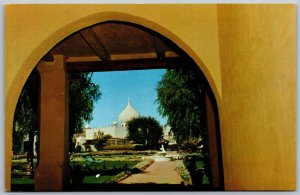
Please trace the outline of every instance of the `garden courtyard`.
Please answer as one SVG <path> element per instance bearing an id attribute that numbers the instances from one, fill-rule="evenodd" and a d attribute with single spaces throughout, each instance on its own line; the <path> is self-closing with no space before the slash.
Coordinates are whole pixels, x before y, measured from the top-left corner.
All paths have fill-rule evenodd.
<path id="1" fill-rule="evenodd" d="M 208 176 L 203 172 L 204 168 L 204 162 L 200 154 L 195 153 L 190 154 L 174 151 L 168 151 L 164 153 L 160 151 L 152 151 L 148 150 L 142 151 L 119 150 L 104 151 L 89 153 L 75 153 L 70 156 L 69 164 L 70 170 L 70 178 L 68 191 L 111 191 L 128 190 L 132 191 L 179 190 L 195 190 L 208 189 L 209 185 Z M 26 170 L 28 169 L 27 159 L 22 156 L 14 156 L 12 172 L 12 191 L 34 191 L 34 179 L 32 174 Z M 191 162 L 194 162 L 196 166 L 191 171 Z M 194 177 L 194 172 L 198 172 L 198 177 Z M 36 165 L 36 158 L 33 165 L 33 171 Z"/>

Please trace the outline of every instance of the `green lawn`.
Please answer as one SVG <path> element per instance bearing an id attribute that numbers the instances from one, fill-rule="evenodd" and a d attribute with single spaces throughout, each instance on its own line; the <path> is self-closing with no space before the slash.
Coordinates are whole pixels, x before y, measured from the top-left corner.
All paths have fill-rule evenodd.
<path id="1" fill-rule="evenodd" d="M 135 160 L 134 161 L 128 160 L 118 160 L 114 161 L 113 159 L 111 160 L 105 160 L 105 165 L 107 170 L 110 170 L 116 168 L 123 168 L 127 163 L 127 168 L 129 169 L 133 167 L 138 163 L 141 161 Z M 96 175 L 99 174 L 95 172 L 95 175 L 93 176 L 86 176 L 84 179 L 83 183 L 92 184 L 100 184 L 105 182 L 115 175 L 104 175 L 97 178 Z M 34 179 L 24 177 L 16 178 L 13 177 L 11 182 L 13 185 L 28 184 L 34 184 Z M 22 169 L 26 169 L 27 164 L 22 161 L 14 161 L 13 164 L 13 166 L 18 166 Z"/>
<path id="2" fill-rule="evenodd" d="M 105 161 L 106 169 L 113 169 L 114 167 L 117 168 L 121 168 L 125 166 L 127 163 L 127 167 L 130 168 L 134 167 L 136 164 L 140 162 L 141 161 Z"/>
<path id="3" fill-rule="evenodd" d="M 11 183 L 12 184 L 14 185 L 19 184 L 34 184 L 34 179 L 28 178 L 12 178 Z"/>
<path id="4" fill-rule="evenodd" d="M 94 176 L 86 176 L 84 179 L 83 183 L 90 184 L 99 184 L 104 183 L 112 177 L 113 176 L 105 175 L 107 176 L 102 176 L 98 177 Z"/>
<path id="5" fill-rule="evenodd" d="M 26 169 L 27 167 L 27 161 L 26 161 L 22 159 L 23 160 L 13 160 L 12 163 L 12 167 L 17 169 L 21 168 L 22 169 Z M 34 169 L 36 166 L 36 159 L 34 159 L 33 164 Z"/>

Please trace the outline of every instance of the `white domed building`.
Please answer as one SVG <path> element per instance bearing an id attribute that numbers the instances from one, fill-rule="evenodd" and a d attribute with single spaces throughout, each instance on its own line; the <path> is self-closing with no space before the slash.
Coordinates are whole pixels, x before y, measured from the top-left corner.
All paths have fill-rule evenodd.
<path id="1" fill-rule="evenodd" d="M 116 145 L 120 145 L 129 143 L 129 141 L 126 137 L 128 133 L 126 125 L 128 121 L 133 120 L 131 119 L 140 117 L 140 115 L 133 107 L 130 100 L 128 100 L 128 103 L 126 107 L 119 115 L 119 119 L 120 125 L 118 125 L 117 121 L 113 121 L 111 126 L 107 126 L 95 128 L 86 128 L 84 129 L 85 133 L 86 141 L 93 140 L 94 138 L 95 133 L 99 132 L 100 131 L 104 132 L 105 135 L 109 134 L 114 138 L 110 140 L 109 139 L 109 144 Z"/>
<path id="2" fill-rule="evenodd" d="M 139 118 L 140 116 L 140 114 L 132 107 L 131 102 L 132 101 L 128 100 L 128 104 L 126 108 L 121 112 L 119 116 L 119 120 L 121 125 L 121 127 L 126 127 L 127 122 L 133 119 L 134 118 Z"/>

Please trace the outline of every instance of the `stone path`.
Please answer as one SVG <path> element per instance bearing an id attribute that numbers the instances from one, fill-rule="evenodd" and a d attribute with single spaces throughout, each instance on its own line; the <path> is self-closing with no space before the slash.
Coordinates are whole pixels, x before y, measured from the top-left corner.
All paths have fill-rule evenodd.
<path id="1" fill-rule="evenodd" d="M 118 183 L 123 184 L 143 184 L 147 183 L 164 184 L 181 184 L 182 181 L 175 169 L 176 165 L 175 166 L 175 161 L 156 161 L 147 168 L 145 169 L 143 173 L 133 174 L 127 178 Z"/>

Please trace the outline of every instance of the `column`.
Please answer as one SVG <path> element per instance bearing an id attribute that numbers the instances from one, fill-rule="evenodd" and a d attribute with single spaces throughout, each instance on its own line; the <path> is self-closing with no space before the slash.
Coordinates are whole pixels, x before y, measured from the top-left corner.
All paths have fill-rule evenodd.
<path id="1" fill-rule="evenodd" d="M 40 74 L 41 81 L 40 106 L 40 159 L 39 164 L 35 172 L 35 191 L 63 191 L 69 182 L 68 165 L 68 105 L 67 101 L 68 97 L 68 75 L 65 71 L 65 62 L 63 56 L 59 55 L 60 56 L 54 56 L 54 62 L 46 62 L 42 61 L 38 64 L 37 68 Z"/>
<path id="2" fill-rule="evenodd" d="M 206 92 L 205 97 L 206 108 L 207 128 L 208 132 L 209 152 L 210 162 L 212 173 L 212 184 L 213 188 L 221 188 L 220 175 L 219 169 L 220 171 L 219 165 L 220 167 L 219 163 L 221 163 L 219 158 L 219 154 L 218 141 L 217 135 L 216 116 L 212 102 L 208 94 Z"/>

